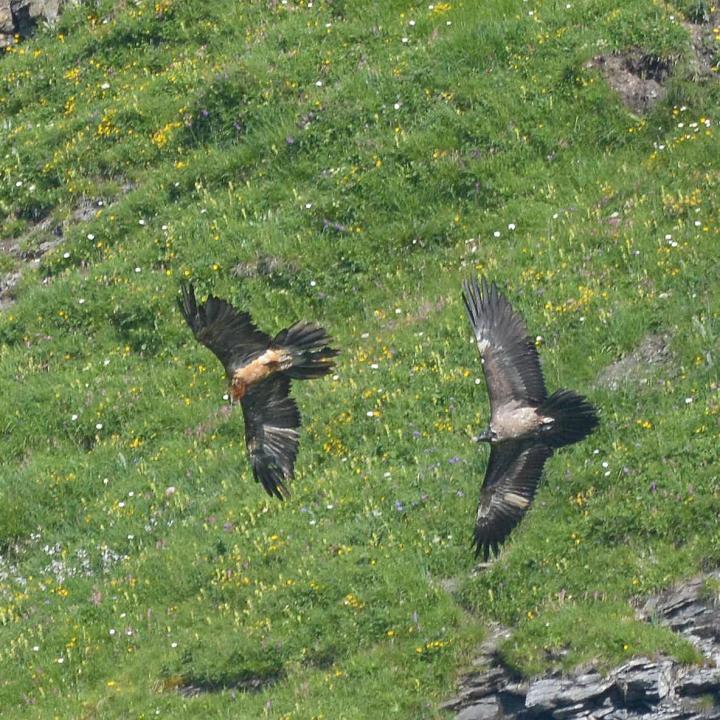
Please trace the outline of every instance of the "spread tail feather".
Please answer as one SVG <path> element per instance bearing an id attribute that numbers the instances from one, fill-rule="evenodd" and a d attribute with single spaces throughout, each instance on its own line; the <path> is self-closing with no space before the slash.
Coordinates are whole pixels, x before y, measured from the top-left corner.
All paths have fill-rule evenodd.
<path id="1" fill-rule="evenodd" d="M 599 419 L 595 407 L 584 397 L 570 390 L 560 389 L 545 400 L 538 410 L 539 415 L 553 417 L 553 422 L 544 430 L 543 439 L 550 447 L 557 448 L 581 441 L 593 431 L 599 424 Z"/>
<path id="2" fill-rule="evenodd" d="M 283 371 L 288 377 L 298 379 L 309 379 L 326 375 L 334 366 L 334 359 L 340 352 L 336 349 L 329 347 L 330 337 L 322 327 L 315 323 L 300 321 L 278 334 L 273 341 L 272 347 L 281 348 L 291 354 L 293 363 L 291 368 Z"/>

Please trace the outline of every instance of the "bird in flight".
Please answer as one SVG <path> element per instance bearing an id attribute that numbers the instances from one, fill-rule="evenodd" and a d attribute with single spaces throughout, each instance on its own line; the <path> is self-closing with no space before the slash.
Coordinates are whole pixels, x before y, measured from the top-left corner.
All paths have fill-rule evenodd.
<path id="1" fill-rule="evenodd" d="M 476 439 L 491 444 L 490 456 L 480 495 L 474 534 L 475 553 L 487 561 L 491 551 L 497 555 L 501 544 L 519 523 L 531 504 L 541 478 L 544 464 L 556 449 L 581 441 L 596 428 L 599 422 L 596 410 L 586 398 L 568 389 L 560 389 L 548 397 L 535 344 L 529 336 L 524 321 L 498 289 L 496 283 L 474 278 L 463 283 L 463 298 L 481 358 L 489 397 L 491 415 L 489 425 Z"/>
<path id="2" fill-rule="evenodd" d="M 192 284 L 182 283 L 179 307 L 196 339 L 210 349 L 223 364 L 229 382 L 231 403 L 241 403 L 245 424 L 245 441 L 255 479 L 262 484 L 267 493 L 282 500 L 290 495 L 286 483 L 292 479 L 299 441 L 300 414 L 296 404 L 289 394 L 292 379 L 309 379 L 323 376 L 331 371 L 339 351 L 328 346 L 331 339 L 318 323 L 300 321 L 281 331 L 273 338 L 258 329 L 247 312 L 238 311 L 226 301 L 210 295 L 204 304 L 198 305 Z"/>

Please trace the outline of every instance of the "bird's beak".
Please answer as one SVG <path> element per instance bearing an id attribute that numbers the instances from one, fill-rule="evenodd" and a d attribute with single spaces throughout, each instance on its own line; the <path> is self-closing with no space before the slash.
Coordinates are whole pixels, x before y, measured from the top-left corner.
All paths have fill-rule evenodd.
<path id="1" fill-rule="evenodd" d="M 477 442 L 491 442 L 492 436 L 490 429 L 485 429 L 478 435 L 473 437 L 473 440 Z"/>

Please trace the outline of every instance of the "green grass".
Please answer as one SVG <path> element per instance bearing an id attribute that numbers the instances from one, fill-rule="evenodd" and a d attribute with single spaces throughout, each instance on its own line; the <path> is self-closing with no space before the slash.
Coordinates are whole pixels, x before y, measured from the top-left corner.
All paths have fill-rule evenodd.
<path id="1" fill-rule="evenodd" d="M 513 637 L 502 645 L 500 655 L 505 663 L 526 675 L 547 671 L 548 667 L 559 670 L 590 664 L 597 669 L 609 670 L 638 653 L 654 656 L 657 652 L 674 655 L 680 662 L 689 663 L 702 662 L 702 655 L 684 639 L 668 629 L 636 621 L 633 610 L 624 603 L 602 602 L 567 602 L 565 597 L 559 596 L 557 602 L 541 617 L 530 614 L 520 624 Z"/>
<path id="2" fill-rule="evenodd" d="M 0 212 L 3 239 L 30 253 L 62 229 L 62 241 L 22 277 L 15 305 L 0 315 L 0 678 L 0 707 L 20 718 L 103 717 L 433 718 L 492 620 L 515 628 L 502 655 L 522 673 L 663 651 L 692 662 L 694 653 L 664 629 L 634 620 L 632 602 L 720 561 L 720 493 L 717 474 L 720 275 L 717 270 L 719 173 L 718 80 L 685 77 L 692 45 L 679 19 L 698 5 L 592 2 L 381 3 L 140 2 L 123 5 L 104 1 L 67 10 L 58 23 L 0 57 Z M 591 439 L 552 458 L 535 505 L 491 569 L 475 574 L 470 545 L 475 502 L 487 457 L 470 439 L 487 417 L 487 396 L 459 294 L 461 280 L 477 270 L 497 279 L 538 336 L 548 386 L 576 388 L 602 408 L 602 427 Z M 294 385 L 305 422 L 292 500 L 280 505 L 253 482 L 244 451 L 241 418 L 217 419 L 226 385 L 216 358 L 194 341 L 175 306 L 180 278 L 251 311 L 259 326 L 271 333 L 302 317 L 322 321 L 343 351 L 336 377 Z M 598 53 L 634 47 L 677 63 L 667 99 L 642 120 L 627 112 L 587 61 Z M 612 391 L 595 382 L 601 371 L 652 332 L 668 333 L 673 359 Z M 272 271 L 240 280 L 233 269 L 264 259 Z M 4 273 L 24 263 L 8 256 L 0 265 Z"/>

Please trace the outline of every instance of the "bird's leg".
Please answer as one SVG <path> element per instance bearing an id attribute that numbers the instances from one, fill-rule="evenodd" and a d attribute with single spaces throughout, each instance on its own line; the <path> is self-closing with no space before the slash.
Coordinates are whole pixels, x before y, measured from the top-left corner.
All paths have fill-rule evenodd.
<path id="1" fill-rule="evenodd" d="M 491 443 L 494 435 L 489 426 L 483 430 L 479 435 L 472 437 L 477 442 L 486 442 Z"/>

